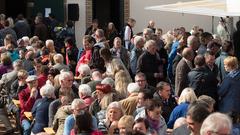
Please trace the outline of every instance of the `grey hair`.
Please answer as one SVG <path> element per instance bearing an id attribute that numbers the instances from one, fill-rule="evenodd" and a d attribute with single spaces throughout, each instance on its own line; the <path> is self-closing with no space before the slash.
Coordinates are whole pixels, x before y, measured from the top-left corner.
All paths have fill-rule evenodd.
<path id="1" fill-rule="evenodd" d="M 45 85 L 41 87 L 40 91 L 40 95 L 43 97 L 52 97 L 54 93 L 55 88 L 51 85 L 49 84 L 45 84 Z"/>
<path id="2" fill-rule="evenodd" d="M 54 41 L 51 39 L 49 39 L 45 41 L 45 45 L 47 46 L 50 45 L 54 46 Z"/>
<path id="3" fill-rule="evenodd" d="M 74 109 L 78 107 L 79 105 L 84 104 L 85 104 L 84 100 L 79 98 L 77 98 L 73 100 L 71 104 L 71 109 Z"/>
<path id="4" fill-rule="evenodd" d="M 59 76 L 59 81 L 61 84 L 61 81 L 70 76 L 71 76 L 71 73 L 69 72 L 61 72 Z"/>
<path id="5" fill-rule="evenodd" d="M 122 117 L 124 115 L 124 111 L 121 104 L 119 102 L 115 101 L 113 102 L 111 102 L 108 106 L 106 110 L 106 118 L 108 118 L 107 115 L 109 110 L 113 108 L 119 109 L 121 111 Z"/>
<path id="6" fill-rule="evenodd" d="M 101 84 L 109 84 L 113 89 L 115 84 L 115 83 L 113 79 L 111 77 L 108 77 L 104 78 L 101 82 Z"/>
<path id="7" fill-rule="evenodd" d="M 187 46 L 190 47 L 197 39 L 197 37 L 193 35 L 192 35 L 188 37 L 187 40 Z"/>
<path id="8" fill-rule="evenodd" d="M 144 40 L 142 36 L 136 36 L 134 39 L 134 45 L 138 45 L 140 42 L 144 42 Z"/>
<path id="9" fill-rule="evenodd" d="M 173 129 L 175 129 L 185 124 L 187 124 L 186 119 L 185 117 L 181 117 L 179 118 L 175 121 Z"/>
<path id="10" fill-rule="evenodd" d="M 206 135 L 207 132 L 210 131 L 216 132 L 223 128 L 225 128 L 229 129 L 229 133 L 231 133 L 232 127 L 232 122 L 230 118 L 230 117 L 225 114 L 217 112 L 211 114 L 203 121 L 202 126 L 200 130 L 200 135 Z"/>
<path id="11" fill-rule="evenodd" d="M 79 69 L 78 67 L 78 72 L 80 72 L 80 71 L 84 73 L 86 75 L 91 75 L 91 70 L 89 66 L 86 64 L 82 64 L 84 65 L 80 65 Z"/>
<path id="12" fill-rule="evenodd" d="M 136 83 L 129 83 L 127 89 L 128 93 L 140 92 L 138 91 L 140 91 L 140 86 Z"/>
<path id="13" fill-rule="evenodd" d="M 89 85 L 85 84 L 81 84 L 78 89 L 79 89 L 79 93 L 81 93 L 85 96 L 91 96 L 91 89 Z"/>
<path id="14" fill-rule="evenodd" d="M 144 28 L 143 31 L 144 33 L 146 30 L 147 33 L 152 34 L 154 33 L 152 29 L 148 28 Z"/>
<path id="15" fill-rule="evenodd" d="M 152 45 L 156 45 L 156 42 L 153 40 L 149 40 L 145 43 L 144 47 L 146 48 L 144 49 L 148 49 L 148 47 Z"/>
<path id="16" fill-rule="evenodd" d="M 63 55 L 59 53 L 57 55 L 56 53 L 53 57 L 55 63 L 61 63 L 59 64 L 63 63 Z"/>

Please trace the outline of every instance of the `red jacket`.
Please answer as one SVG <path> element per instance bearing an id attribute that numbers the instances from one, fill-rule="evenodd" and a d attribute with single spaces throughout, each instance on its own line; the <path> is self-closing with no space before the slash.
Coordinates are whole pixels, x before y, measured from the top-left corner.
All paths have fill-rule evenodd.
<path id="1" fill-rule="evenodd" d="M 46 75 L 42 74 L 41 73 L 38 77 L 38 87 L 39 89 L 46 84 L 46 82 L 48 78 Z"/>
<path id="2" fill-rule="evenodd" d="M 28 86 L 27 88 L 21 91 L 18 95 L 20 103 L 20 111 L 21 109 L 20 118 L 21 122 L 23 119 L 27 119 L 24 114 L 24 112 L 31 112 L 31 110 L 34 104 L 37 99 L 41 98 L 40 93 L 38 90 L 38 95 L 36 99 L 31 97 L 30 96 L 31 91 Z"/>

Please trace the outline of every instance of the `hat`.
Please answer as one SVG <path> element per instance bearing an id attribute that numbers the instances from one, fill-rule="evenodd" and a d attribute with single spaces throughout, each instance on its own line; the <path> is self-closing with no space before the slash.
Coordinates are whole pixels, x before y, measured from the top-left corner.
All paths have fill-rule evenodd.
<path id="1" fill-rule="evenodd" d="M 31 75 L 27 77 L 26 82 L 30 82 L 36 80 L 37 80 L 37 76 L 35 75 Z"/>
<path id="2" fill-rule="evenodd" d="M 102 91 L 102 92 L 106 94 L 110 92 L 111 92 L 111 86 L 107 84 L 97 84 L 96 86 L 96 90 Z"/>

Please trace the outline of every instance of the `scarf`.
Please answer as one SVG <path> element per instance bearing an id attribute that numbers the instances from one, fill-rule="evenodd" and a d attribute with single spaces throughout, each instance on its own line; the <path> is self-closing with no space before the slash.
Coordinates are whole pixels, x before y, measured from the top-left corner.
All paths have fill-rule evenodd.
<path id="1" fill-rule="evenodd" d="M 159 131 L 161 127 L 160 126 L 160 121 L 153 120 L 149 117 L 147 115 L 147 119 L 149 123 L 150 127 L 157 131 Z"/>

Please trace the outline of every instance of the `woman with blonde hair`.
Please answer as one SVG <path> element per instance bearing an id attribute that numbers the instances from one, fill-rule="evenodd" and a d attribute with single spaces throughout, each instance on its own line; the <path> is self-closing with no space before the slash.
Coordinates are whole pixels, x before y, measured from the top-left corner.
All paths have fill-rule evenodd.
<path id="1" fill-rule="evenodd" d="M 181 94 L 178 100 L 178 106 L 175 107 L 172 112 L 170 116 L 169 120 L 167 124 L 168 128 L 172 129 L 175 122 L 178 118 L 183 117 L 186 115 L 189 104 L 192 103 L 197 100 L 197 98 L 195 94 L 193 89 L 189 87 L 188 87 L 184 89 Z"/>
<path id="2" fill-rule="evenodd" d="M 121 100 L 122 99 L 123 99 L 127 97 L 128 95 L 127 88 L 128 84 L 132 82 L 132 80 L 128 77 L 126 72 L 123 70 L 118 71 L 115 75 L 115 89 L 118 94 Z"/>
<path id="3" fill-rule="evenodd" d="M 228 73 L 223 80 L 223 81 L 218 90 L 219 100 L 220 98 L 219 105 L 219 111 L 223 113 L 230 113 L 228 114 L 236 113 L 238 116 L 240 113 L 240 107 L 238 103 L 240 102 L 240 97 L 239 99 L 240 92 L 239 88 L 240 80 L 240 72 L 238 64 L 238 60 L 237 57 L 229 56 L 224 59 L 224 67 L 225 69 Z"/>
<path id="4" fill-rule="evenodd" d="M 107 48 L 102 48 L 100 51 L 100 56 L 104 59 L 106 70 L 105 74 L 104 72 L 105 76 L 106 76 L 114 78 L 114 77 L 116 73 L 117 72 L 122 69 L 123 70 L 127 73 L 129 74 L 127 74 L 130 78 L 130 75 L 127 69 L 123 63 L 120 58 L 114 58 L 111 53 L 109 49 Z"/>

